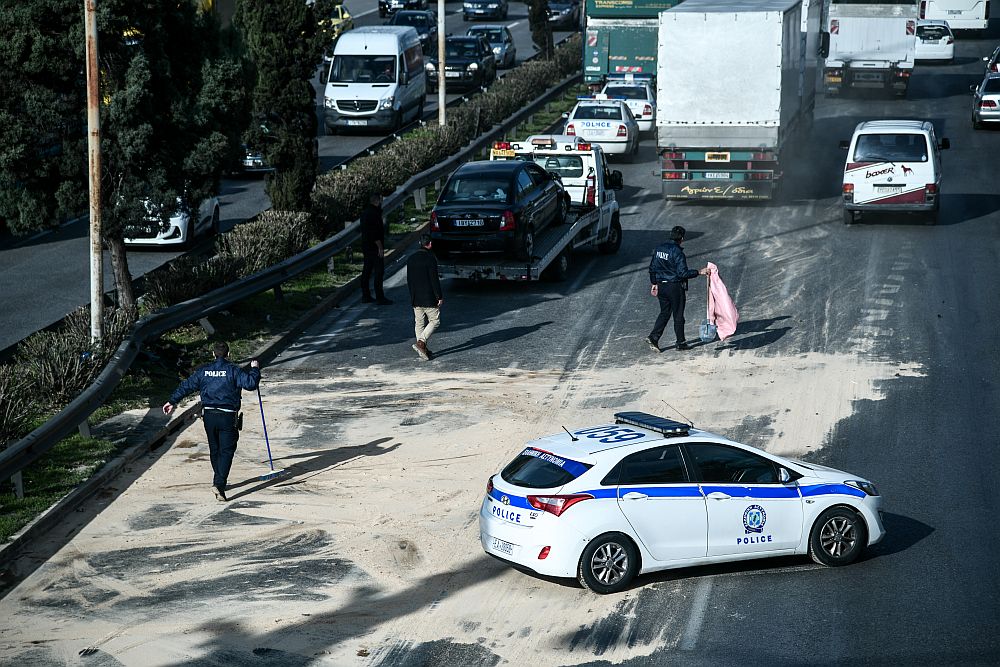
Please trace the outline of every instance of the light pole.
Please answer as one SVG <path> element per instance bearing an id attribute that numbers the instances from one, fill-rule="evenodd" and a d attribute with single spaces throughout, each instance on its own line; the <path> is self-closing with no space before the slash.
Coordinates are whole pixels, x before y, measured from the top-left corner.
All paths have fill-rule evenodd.
<path id="1" fill-rule="evenodd" d="M 98 39 L 96 13 L 97 0 L 85 0 L 86 69 L 87 93 L 88 153 L 89 176 L 90 262 L 90 292 L 91 338 L 95 343 L 103 339 L 103 254 L 101 234 L 101 187 L 100 110 L 98 55 Z"/>
<path id="2" fill-rule="evenodd" d="M 437 74 L 438 82 L 438 121 L 440 126 L 446 125 L 446 79 L 445 70 L 446 66 L 445 59 L 445 43 L 446 39 L 445 26 L 445 0 L 438 0 L 437 4 L 438 12 L 438 41 L 437 45 L 438 53 L 438 70 Z"/>

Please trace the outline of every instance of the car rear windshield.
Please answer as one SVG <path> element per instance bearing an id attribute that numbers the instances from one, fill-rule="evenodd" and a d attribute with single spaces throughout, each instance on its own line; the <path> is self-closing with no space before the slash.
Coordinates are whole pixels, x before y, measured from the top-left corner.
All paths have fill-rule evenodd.
<path id="1" fill-rule="evenodd" d="M 935 26 L 918 26 L 916 30 L 917 36 L 922 39 L 933 40 L 939 40 L 950 35 L 950 31 L 947 27 L 934 25 Z"/>
<path id="2" fill-rule="evenodd" d="M 501 478 L 508 483 L 525 488 L 553 488 L 562 486 L 578 477 L 593 466 L 565 458 L 534 448 L 527 448 L 500 472 Z"/>
<path id="3" fill-rule="evenodd" d="M 393 20 L 393 25 L 401 25 L 417 27 L 424 27 L 428 25 L 429 21 L 427 16 L 422 14 L 397 14 Z"/>
<path id="4" fill-rule="evenodd" d="M 468 176 L 454 176 L 447 184 L 439 199 L 439 203 L 469 202 L 474 201 L 485 201 L 508 202 L 511 190 L 509 176 L 497 174 L 477 174 Z"/>
<path id="5" fill-rule="evenodd" d="M 647 94 L 645 88 L 640 86 L 614 86 L 606 88 L 605 93 L 611 97 L 624 97 L 633 100 L 647 100 Z"/>
<path id="6" fill-rule="evenodd" d="M 983 87 L 983 93 L 990 94 L 1000 93 L 1000 78 L 993 78 L 986 81 Z"/>
<path id="7" fill-rule="evenodd" d="M 473 34 L 483 35 L 490 44 L 499 44 L 503 43 L 504 39 L 503 31 L 499 30 L 478 29 L 469 31 Z"/>
<path id="8" fill-rule="evenodd" d="M 928 158 L 928 148 L 925 135 L 921 134 L 905 133 L 907 134 L 864 134 L 858 137 L 853 158 L 854 162 L 926 162 Z"/>
<path id="9" fill-rule="evenodd" d="M 574 117 L 576 119 L 622 120 L 621 111 L 620 106 L 587 105 L 578 107 Z"/>
<path id="10" fill-rule="evenodd" d="M 574 155 L 534 155 L 534 162 L 547 171 L 557 173 L 564 178 L 577 178 L 582 177 L 584 168 L 582 157 Z"/>

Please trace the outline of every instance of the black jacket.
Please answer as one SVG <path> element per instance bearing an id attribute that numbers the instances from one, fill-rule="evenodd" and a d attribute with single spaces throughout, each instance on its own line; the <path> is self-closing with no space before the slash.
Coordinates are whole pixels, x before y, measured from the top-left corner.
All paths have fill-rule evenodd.
<path id="1" fill-rule="evenodd" d="M 362 250 L 369 251 L 377 249 L 376 242 L 382 242 L 384 248 L 385 232 L 382 214 L 382 209 L 369 203 L 363 211 L 360 217 L 360 221 L 362 245 Z"/>
<path id="2" fill-rule="evenodd" d="M 698 270 L 689 269 L 686 262 L 686 258 L 680 246 L 673 241 L 668 241 L 655 248 L 649 267 L 650 284 L 677 282 L 685 283 L 689 279 L 699 276 Z"/>
<path id="3" fill-rule="evenodd" d="M 410 256 L 407 262 L 407 280 L 413 307 L 437 307 L 438 301 L 443 298 L 438 273 L 437 260 L 431 251 L 424 248 L 421 248 Z"/>
<path id="4" fill-rule="evenodd" d="M 257 367 L 245 370 L 223 358 L 197 368 L 194 373 L 181 383 L 168 400 L 175 405 L 186 396 L 196 391 L 200 392 L 201 400 L 204 407 L 213 407 L 231 410 L 239 410 L 241 403 L 241 389 L 253 390 L 257 388 L 260 378 L 260 371 Z"/>

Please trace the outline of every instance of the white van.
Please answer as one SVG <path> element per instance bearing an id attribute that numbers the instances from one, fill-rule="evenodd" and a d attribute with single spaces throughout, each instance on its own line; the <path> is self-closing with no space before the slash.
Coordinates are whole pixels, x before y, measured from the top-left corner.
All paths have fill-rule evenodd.
<path id="1" fill-rule="evenodd" d="M 340 128 L 369 128 L 395 130 L 407 123 L 422 117 L 426 90 L 426 79 L 419 36 L 412 26 L 374 26 L 356 28 L 341 35 L 335 45 L 332 60 L 323 77 L 325 85 L 324 100 L 326 134 L 334 134 Z"/>
<path id="2" fill-rule="evenodd" d="M 932 123 L 925 121 L 901 120 L 879 120 L 858 123 L 851 141 L 841 141 L 841 147 L 849 150 L 843 177 L 844 224 L 856 223 L 863 211 L 915 211 L 928 213 L 932 224 L 937 221 L 939 206 L 941 171 L 940 150 L 950 148 L 950 141 L 944 137 L 938 143 Z"/>

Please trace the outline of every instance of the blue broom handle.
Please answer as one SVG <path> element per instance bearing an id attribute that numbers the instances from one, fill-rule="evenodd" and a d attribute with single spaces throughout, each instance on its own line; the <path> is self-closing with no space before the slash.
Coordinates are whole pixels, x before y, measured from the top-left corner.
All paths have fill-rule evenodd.
<path id="1" fill-rule="evenodd" d="M 261 394 L 258 382 L 257 392 L 259 401 L 261 417 L 269 461 L 270 469 L 274 470 L 273 462 L 271 452 L 269 445 L 269 441 L 264 414 Z"/>

